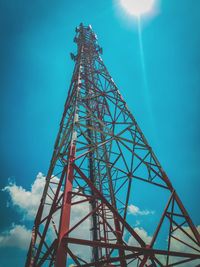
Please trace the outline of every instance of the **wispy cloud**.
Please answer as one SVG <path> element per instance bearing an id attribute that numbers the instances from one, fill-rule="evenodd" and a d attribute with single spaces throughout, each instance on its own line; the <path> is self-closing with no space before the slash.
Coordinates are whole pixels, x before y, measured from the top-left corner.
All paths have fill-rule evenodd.
<path id="1" fill-rule="evenodd" d="M 135 216 L 139 215 L 144 216 L 148 215 L 152 215 L 156 212 L 149 210 L 142 210 L 138 207 L 132 204 L 128 206 L 128 210 L 129 214 L 131 214 Z"/>

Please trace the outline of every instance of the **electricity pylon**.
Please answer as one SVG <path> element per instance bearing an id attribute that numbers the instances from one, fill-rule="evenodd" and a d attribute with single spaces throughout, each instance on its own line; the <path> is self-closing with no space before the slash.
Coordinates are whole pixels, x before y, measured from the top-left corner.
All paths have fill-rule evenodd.
<path id="1" fill-rule="evenodd" d="M 176 192 L 147 141 L 110 75 L 101 58 L 102 49 L 97 42 L 97 38 L 91 27 L 81 24 L 76 30 L 75 43 L 77 43 L 77 55 L 70 54 L 75 62 L 75 66 L 61 122 L 45 184 L 44 190 L 34 224 L 31 241 L 26 262 L 26 267 L 47 266 L 63 267 L 68 266 L 147 266 L 198 266 L 200 262 L 200 236 Z M 140 200 L 135 200 L 137 195 Z"/>

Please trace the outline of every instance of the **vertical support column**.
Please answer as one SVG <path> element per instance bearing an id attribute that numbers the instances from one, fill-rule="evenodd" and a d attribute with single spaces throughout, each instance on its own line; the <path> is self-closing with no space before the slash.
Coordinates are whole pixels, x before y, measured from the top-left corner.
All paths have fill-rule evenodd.
<path id="1" fill-rule="evenodd" d="M 28 254 L 26 263 L 25 267 L 32 267 L 34 266 L 34 262 L 35 250 L 34 248 L 35 244 L 35 225 L 32 230 L 32 234 L 30 246 Z"/>
<path id="2" fill-rule="evenodd" d="M 106 168 L 108 179 L 109 188 L 110 194 L 111 202 L 114 208 L 117 210 L 116 200 L 114 190 L 112 181 L 112 177 L 109 166 L 107 165 L 106 164 Z M 122 232 L 121 228 L 120 223 L 115 215 L 113 214 L 114 215 L 113 222 L 114 220 L 115 232 L 116 230 L 117 243 L 123 245 L 123 239 Z M 119 249 L 119 251 L 120 263 L 121 267 L 126 267 L 127 265 L 125 257 L 125 254 L 123 250 Z M 109 157 L 107 151 L 106 145 L 103 145 L 104 153 L 104 157 L 106 162 L 109 162 Z M 105 141 L 105 138 L 103 134 L 101 134 L 102 143 L 103 142 Z M 103 130 L 101 125 L 98 127 Z"/>
<path id="3" fill-rule="evenodd" d="M 93 59 L 93 55 L 91 55 L 87 52 L 88 47 L 84 47 L 85 51 L 84 52 L 84 68 L 85 76 L 87 77 L 91 77 L 91 79 L 93 79 L 92 74 L 93 70 L 92 63 Z M 88 157 L 89 175 L 90 179 L 94 185 L 96 184 L 95 165 L 94 155 L 94 151 L 90 152 L 89 151 Z M 97 213 L 93 213 L 92 216 L 92 224 L 91 231 L 92 237 L 91 237 L 93 241 L 98 241 L 99 239 L 98 229 L 99 225 Z M 89 137 L 88 144 L 90 146 L 94 144 L 92 142 L 96 143 L 94 132 L 91 128 L 93 127 L 93 123 L 90 116 L 89 112 L 88 114 L 88 118 L 86 122 L 87 128 L 88 126 L 87 133 Z M 95 266 L 98 266 L 99 256 L 99 248 L 97 247 L 93 247 L 92 249 L 92 253 L 93 261 L 96 263 Z M 86 86 L 86 90 L 87 96 L 91 96 L 92 90 L 91 92 L 91 87 L 86 78 L 85 82 Z M 96 209 L 97 205 L 96 200 L 93 198 L 90 203 L 91 204 L 91 208 L 92 210 Z M 87 101 L 87 105 L 92 109 L 93 109 L 92 102 L 92 100 L 88 99 Z M 89 32 L 87 38 L 91 38 L 90 34 Z M 91 190 L 91 195 L 94 196 L 94 194 Z"/>
<path id="4" fill-rule="evenodd" d="M 117 239 L 117 243 L 121 245 L 123 245 L 122 233 L 119 220 L 118 220 L 116 216 L 114 214 L 114 221 L 116 233 Z M 121 267 L 126 267 L 127 265 L 125 258 L 125 255 L 124 250 L 119 249 L 119 254 Z"/>
<path id="5" fill-rule="evenodd" d="M 72 165 L 74 161 L 75 157 L 76 149 L 76 145 L 77 133 L 75 129 L 76 128 L 76 124 L 78 120 L 78 110 L 77 103 L 80 89 L 81 85 L 81 60 L 82 54 L 81 54 L 80 54 L 78 75 L 77 80 L 78 80 L 76 94 L 76 103 L 74 115 L 73 128 L 71 144 L 69 148 L 68 163 L 68 164 L 65 183 L 64 187 L 64 191 L 62 207 L 61 211 L 60 222 L 59 230 L 58 243 L 56 258 L 55 266 L 58 267 L 66 267 L 67 259 L 67 254 L 65 250 L 64 245 L 62 241 L 64 236 L 69 229 L 70 225 L 71 203 L 71 193 L 73 188 L 74 170 Z M 82 53 L 83 49 L 84 48 L 80 48 Z"/>
<path id="6" fill-rule="evenodd" d="M 65 183 L 63 200 L 61 212 L 60 225 L 59 230 L 58 245 L 56 259 L 55 266 L 58 267 L 66 267 L 67 257 L 65 250 L 64 245 L 62 241 L 65 234 L 69 229 L 70 225 L 71 202 L 71 195 L 73 182 L 74 174 L 73 166 L 72 165 L 75 158 L 75 155 L 76 147 L 72 142 L 72 144 L 69 149 L 69 160 L 66 177 Z"/>

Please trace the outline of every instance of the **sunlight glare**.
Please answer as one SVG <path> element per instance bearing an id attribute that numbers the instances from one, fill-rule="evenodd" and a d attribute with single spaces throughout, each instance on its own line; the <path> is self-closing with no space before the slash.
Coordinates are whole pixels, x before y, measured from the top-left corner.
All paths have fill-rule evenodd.
<path id="1" fill-rule="evenodd" d="M 140 17 L 140 16 L 151 12 L 153 9 L 155 5 L 155 0 L 120 0 L 121 5 L 126 11 L 128 13 L 131 15 L 138 17 Z"/>

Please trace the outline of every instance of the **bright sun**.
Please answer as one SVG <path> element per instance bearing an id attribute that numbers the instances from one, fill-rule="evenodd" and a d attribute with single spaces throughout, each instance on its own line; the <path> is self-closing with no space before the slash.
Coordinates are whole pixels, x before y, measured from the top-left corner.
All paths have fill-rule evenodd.
<path id="1" fill-rule="evenodd" d="M 155 3 L 155 0 L 120 0 L 120 2 L 123 8 L 131 15 L 139 17 L 140 16 L 151 12 L 154 7 Z"/>

